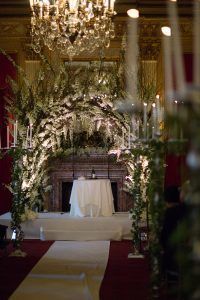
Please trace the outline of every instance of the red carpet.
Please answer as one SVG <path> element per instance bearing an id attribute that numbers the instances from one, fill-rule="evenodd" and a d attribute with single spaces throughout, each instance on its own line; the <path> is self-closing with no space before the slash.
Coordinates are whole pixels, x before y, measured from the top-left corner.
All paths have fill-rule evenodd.
<path id="1" fill-rule="evenodd" d="M 42 242 L 37 240 L 24 240 L 22 246 L 22 250 L 27 253 L 27 257 L 20 257 L 2 256 L 4 252 L 0 251 L 0 300 L 7 300 L 17 287 L 20 283 L 49 248 L 53 243 L 53 241 L 46 241 Z M 11 253 L 13 250 L 11 242 L 8 248 L 8 253 Z"/>
<path id="2" fill-rule="evenodd" d="M 100 290 L 100 300 L 145 300 L 149 299 L 149 270 L 148 263 L 147 259 L 131 259 L 127 258 L 129 252 L 131 248 L 131 241 L 112 241 L 110 247 L 109 258 L 108 263 L 103 281 Z"/>
<path id="3" fill-rule="evenodd" d="M 108 263 L 103 281 L 100 290 L 100 300 L 141 300 L 147 300 L 148 296 L 149 272 L 147 259 L 128 259 L 127 256 L 130 251 L 131 243 L 130 241 L 111 241 Z M 0 300 L 7 300 L 20 283 L 49 248 L 52 245 L 53 241 L 25 240 L 23 242 L 22 248 L 27 254 L 26 258 L 16 257 L 2 256 L 2 250 L 0 253 Z M 13 251 L 11 244 L 8 248 L 8 253 Z"/>

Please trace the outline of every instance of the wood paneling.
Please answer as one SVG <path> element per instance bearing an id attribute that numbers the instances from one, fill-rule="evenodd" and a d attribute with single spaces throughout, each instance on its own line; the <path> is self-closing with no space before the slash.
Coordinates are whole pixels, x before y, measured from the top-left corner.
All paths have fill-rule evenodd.
<path id="1" fill-rule="evenodd" d="M 51 163 L 50 168 L 51 170 L 49 174 L 50 176 L 50 184 L 52 184 L 52 190 L 46 198 L 45 208 L 51 211 L 62 211 L 62 182 L 71 182 L 81 176 L 85 176 L 87 179 L 91 178 L 91 171 L 93 167 L 98 179 L 109 178 L 112 182 L 117 184 L 117 211 L 128 211 L 132 207 L 133 203 L 129 194 L 123 190 L 123 186 L 125 178 L 127 174 L 127 170 L 124 164 L 116 161 L 113 157 L 109 157 L 105 154 L 91 154 L 90 156 L 85 155 L 70 157 L 67 159 L 58 159 L 52 162 Z"/>

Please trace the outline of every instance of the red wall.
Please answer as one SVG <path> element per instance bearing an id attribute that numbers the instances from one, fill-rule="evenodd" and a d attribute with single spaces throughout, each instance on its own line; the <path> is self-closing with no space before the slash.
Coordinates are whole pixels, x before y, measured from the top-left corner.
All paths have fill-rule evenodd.
<path id="1" fill-rule="evenodd" d="M 5 107 L 6 105 L 5 96 L 10 94 L 10 90 L 9 85 L 7 81 L 7 76 L 14 78 L 16 78 L 16 70 L 10 61 L 2 54 L 0 54 L 0 133 L 1 135 L 2 147 L 6 147 L 6 133 L 7 119 L 6 121 L 7 113 Z M 9 184 L 11 177 L 11 172 L 12 162 L 9 156 L 5 155 L 3 159 L 0 159 L 0 215 L 10 210 L 12 198 L 12 195 L 4 185 L 5 184 Z M 12 59 L 16 61 L 17 55 L 15 54 L 11 54 Z"/>

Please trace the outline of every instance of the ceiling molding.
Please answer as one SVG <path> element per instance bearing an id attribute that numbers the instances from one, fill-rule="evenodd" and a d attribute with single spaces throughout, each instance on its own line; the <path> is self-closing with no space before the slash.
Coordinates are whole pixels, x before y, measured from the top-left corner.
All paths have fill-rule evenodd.
<path id="1" fill-rule="evenodd" d="M 141 16 L 160 17 L 167 16 L 167 9 L 166 11 L 167 0 L 116 0 L 115 5 L 115 9 L 118 15 L 126 15 L 127 10 L 131 8 L 135 8 L 139 9 Z M 29 0 L 0 0 L 0 18 L 13 17 L 31 17 L 31 12 L 29 2 Z M 192 16 L 192 10 L 193 12 L 192 6 L 193 0 L 178 0 L 179 16 Z"/>

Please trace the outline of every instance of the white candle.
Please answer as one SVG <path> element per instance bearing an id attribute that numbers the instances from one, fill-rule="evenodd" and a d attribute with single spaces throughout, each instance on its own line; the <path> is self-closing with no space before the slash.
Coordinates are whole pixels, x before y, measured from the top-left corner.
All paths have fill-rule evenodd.
<path id="1" fill-rule="evenodd" d="M 177 88 L 176 86 L 176 88 L 179 94 L 182 95 L 185 93 L 185 76 L 183 59 L 182 52 L 181 42 L 180 37 L 180 33 L 178 23 L 177 11 L 176 4 L 176 0 L 171 0 L 169 1 L 168 2 L 168 10 L 171 28 L 172 30 L 172 38 L 174 57 L 175 72 Z"/>
<path id="2" fill-rule="evenodd" d="M 127 69 L 126 75 L 127 95 L 132 104 L 137 104 L 138 101 L 137 96 L 137 84 L 138 62 L 138 32 L 137 34 L 138 23 L 139 11 L 135 9 L 132 9 L 127 12 L 130 18 L 128 20 L 128 37 L 127 41 L 126 62 L 126 71 Z"/>
<path id="3" fill-rule="evenodd" d="M 17 132 L 18 128 L 17 130 L 18 124 L 17 126 L 17 121 L 15 121 L 14 126 L 14 141 L 13 146 L 15 147 L 17 143 Z"/>
<path id="4" fill-rule="evenodd" d="M 26 149 L 28 149 L 29 133 L 29 126 L 27 127 L 26 140 Z"/>
<path id="5" fill-rule="evenodd" d="M 7 148 L 9 148 L 9 126 L 7 126 Z"/>
<path id="6" fill-rule="evenodd" d="M 152 139 L 156 138 L 155 137 L 155 129 L 153 125 L 152 127 Z"/>
<path id="7" fill-rule="evenodd" d="M 42 19 L 43 13 L 43 4 L 40 2 L 39 1 L 40 9 L 39 18 Z"/>
<path id="8" fill-rule="evenodd" d="M 147 141 L 149 138 L 149 123 L 147 123 L 147 135 L 146 133 L 147 137 Z"/>
<path id="9" fill-rule="evenodd" d="M 143 105 L 143 127 L 144 139 L 146 139 L 147 127 L 147 103 L 144 102 Z"/>
<path id="10" fill-rule="evenodd" d="M 160 104 L 159 95 L 156 95 L 156 103 L 155 101 L 156 105 L 156 110 L 157 120 L 158 124 L 157 124 L 159 127 L 160 117 L 161 117 Z"/>
<path id="11" fill-rule="evenodd" d="M 115 0 L 111 0 L 110 3 L 110 7 L 113 12 L 114 10 L 114 6 Z"/>
<path id="12" fill-rule="evenodd" d="M 33 125 L 31 123 L 30 125 L 30 148 L 32 148 L 32 129 Z"/>
<path id="13" fill-rule="evenodd" d="M 13 141 L 14 139 L 13 144 L 14 148 L 15 147 L 16 141 L 16 124 L 14 122 L 14 129 L 13 127 L 14 134 Z"/>
<path id="14" fill-rule="evenodd" d="M 194 51 L 194 55 L 193 72 L 193 80 L 195 85 L 200 86 L 200 2 L 199 0 L 195 0 L 194 5 L 194 47 L 193 45 Z"/>
<path id="15" fill-rule="evenodd" d="M 164 64 L 165 84 L 165 98 L 167 101 L 167 105 L 166 107 L 169 112 L 173 111 L 172 110 L 172 105 L 173 103 L 172 98 L 174 93 L 173 92 L 173 81 L 172 62 L 172 57 L 171 38 L 171 31 L 170 27 L 165 26 L 161 28 L 163 35 L 162 42 L 163 42 L 164 60 Z"/>
<path id="16" fill-rule="evenodd" d="M 157 127 L 156 125 L 157 125 L 156 110 L 156 104 L 154 103 L 152 103 L 152 129 L 153 127 L 155 131 Z"/>
<path id="17" fill-rule="evenodd" d="M 17 145 L 18 133 L 18 122 L 17 119 L 15 125 L 17 126 L 15 127 L 16 131 L 16 143 Z"/>
<path id="18" fill-rule="evenodd" d="M 178 137 L 178 127 L 177 120 L 175 120 L 174 134 L 174 138 L 177 139 Z M 178 115 L 178 102 L 176 99 L 174 102 L 174 107 L 175 115 Z"/>

